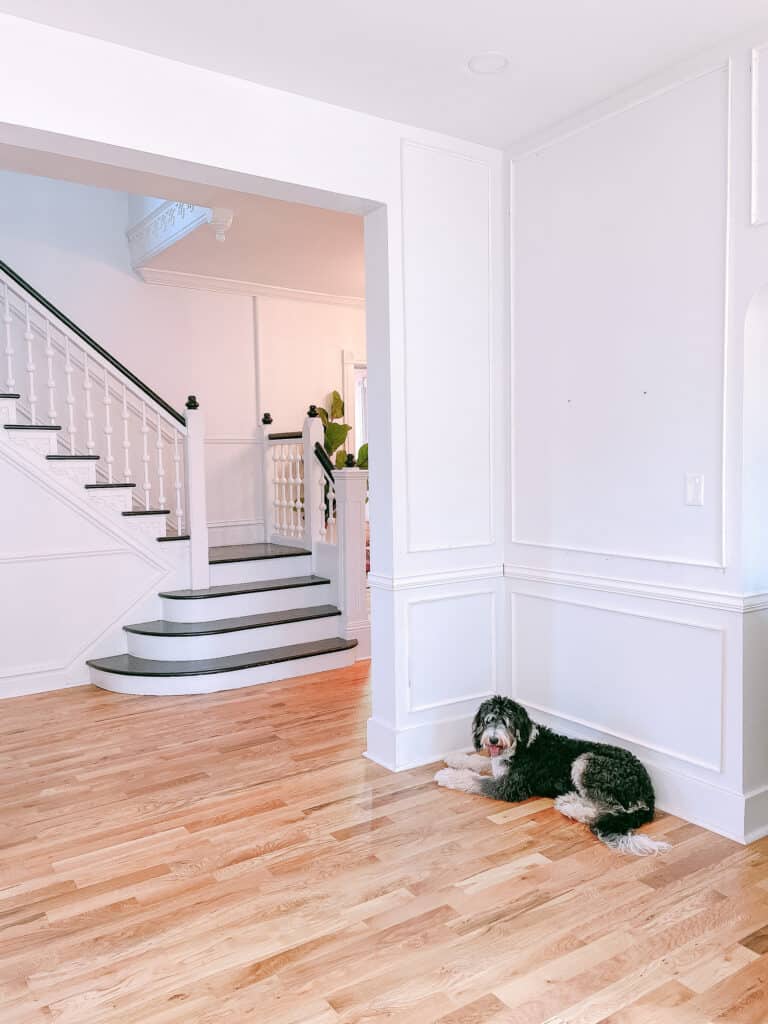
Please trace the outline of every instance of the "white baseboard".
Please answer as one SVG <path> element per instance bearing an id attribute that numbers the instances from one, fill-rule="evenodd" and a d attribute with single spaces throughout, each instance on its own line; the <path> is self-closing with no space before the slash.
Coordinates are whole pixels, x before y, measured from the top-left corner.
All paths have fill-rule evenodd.
<path id="1" fill-rule="evenodd" d="M 752 843 L 768 835 L 768 785 L 760 789 L 749 792 L 746 797 L 745 814 L 745 843 Z"/>
<path id="2" fill-rule="evenodd" d="M 0 700 L 19 697 L 80 686 L 89 685 L 89 671 L 83 660 L 81 667 L 31 674 L 25 674 L 4 677 L 0 682 Z"/>
<path id="3" fill-rule="evenodd" d="M 367 623 L 359 625 L 348 626 L 346 632 L 347 639 L 355 639 L 359 642 L 355 652 L 355 661 L 371 659 L 371 626 L 369 621 Z"/>
<path id="4" fill-rule="evenodd" d="M 468 748 L 471 741 L 470 718 L 463 716 L 457 718 L 422 724 L 399 730 L 374 718 L 368 719 L 366 757 L 392 771 L 401 771 L 439 761 L 447 754 L 460 748 Z"/>

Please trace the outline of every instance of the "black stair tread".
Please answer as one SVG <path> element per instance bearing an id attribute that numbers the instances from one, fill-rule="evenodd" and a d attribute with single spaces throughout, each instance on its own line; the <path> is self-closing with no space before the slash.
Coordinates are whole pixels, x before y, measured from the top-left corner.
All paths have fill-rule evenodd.
<path id="1" fill-rule="evenodd" d="M 190 534 L 175 534 L 173 535 L 168 535 L 159 537 L 156 539 L 160 542 L 185 541 L 190 540 Z"/>
<path id="2" fill-rule="evenodd" d="M 120 514 L 124 516 L 141 516 L 164 515 L 169 515 L 171 510 L 165 509 L 157 509 L 155 510 L 136 510 L 124 511 Z"/>
<path id="3" fill-rule="evenodd" d="M 338 616 L 342 613 L 337 607 L 330 605 L 321 605 L 308 608 L 301 608 L 200 622 L 176 622 L 164 620 L 157 620 L 123 626 L 126 632 L 147 636 L 182 637 L 212 635 L 251 629 Z"/>
<path id="4" fill-rule="evenodd" d="M 331 638 L 259 651 L 208 659 L 176 661 L 164 661 L 139 658 L 129 654 L 122 654 L 104 658 L 87 660 L 87 664 L 92 668 L 121 675 L 161 677 L 176 676 L 195 676 L 262 667 L 277 663 L 346 651 L 358 646 L 356 639 Z"/>
<path id="5" fill-rule="evenodd" d="M 100 455 L 90 454 L 85 455 L 59 454 L 49 454 L 45 456 L 45 459 L 53 461 L 95 461 L 100 459 Z"/>
<path id="6" fill-rule="evenodd" d="M 100 483 L 86 484 L 84 485 L 85 489 L 105 489 L 128 488 L 135 488 L 137 483 L 129 482 L 121 482 L 119 483 Z"/>
<path id="7" fill-rule="evenodd" d="M 61 431 L 62 427 L 59 425 L 35 424 L 9 424 L 3 424 L 5 430 L 26 430 Z"/>
<path id="8" fill-rule="evenodd" d="M 251 543 L 247 544 L 216 546 L 209 548 L 209 564 L 223 564 L 275 558 L 305 556 L 312 554 L 308 549 L 269 543 Z"/>
<path id="9" fill-rule="evenodd" d="M 20 393 L 4 392 L 0 392 L 0 399 L 20 399 Z"/>
<path id="10" fill-rule="evenodd" d="M 212 586 L 206 589 L 195 590 L 187 589 L 160 593 L 159 597 L 184 600 L 213 598 L 238 595 L 329 584 L 330 580 L 326 578 L 313 575 L 303 576 Z"/>

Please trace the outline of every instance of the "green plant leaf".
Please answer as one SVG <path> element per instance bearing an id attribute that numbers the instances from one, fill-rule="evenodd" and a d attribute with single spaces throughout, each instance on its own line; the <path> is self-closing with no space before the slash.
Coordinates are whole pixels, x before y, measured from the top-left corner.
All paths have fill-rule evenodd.
<path id="1" fill-rule="evenodd" d="M 342 448 L 336 452 L 335 460 L 335 464 L 337 469 L 343 469 L 345 465 L 346 457 L 346 451 Z"/>
<path id="2" fill-rule="evenodd" d="M 360 447 L 357 458 L 357 466 L 362 469 L 369 469 L 368 456 L 368 443 L 365 443 Z"/>
<path id="3" fill-rule="evenodd" d="M 327 410 L 321 406 L 317 406 L 318 414 L 324 427 L 328 425 L 329 420 Z"/>
<path id="4" fill-rule="evenodd" d="M 344 444 L 351 429 L 350 425 L 341 423 L 329 422 L 326 427 L 325 434 L 325 448 L 327 453 L 331 455 Z"/>
<path id="5" fill-rule="evenodd" d="M 330 414 L 330 420 L 337 420 L 343 417 L 345 412 L 343 399 L 338 391 L 334 390 L 331 395 Z"/>

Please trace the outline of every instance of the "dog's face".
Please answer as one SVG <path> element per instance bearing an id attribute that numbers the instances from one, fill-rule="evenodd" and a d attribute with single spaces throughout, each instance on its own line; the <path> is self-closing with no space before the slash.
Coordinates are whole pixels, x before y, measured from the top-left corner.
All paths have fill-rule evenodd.
<path id="1" fill-rule="evenodd" d="M 525 747 L 531 736 L 532 723 L 525 709 L 519 704 L 506 697 L 495 696 L 482 703 L 473 721 L 473 737 L 475 750 L 485 749 L 493 758 L 505 754 L 509 757 L 514 756 L 518 746 Z"/>

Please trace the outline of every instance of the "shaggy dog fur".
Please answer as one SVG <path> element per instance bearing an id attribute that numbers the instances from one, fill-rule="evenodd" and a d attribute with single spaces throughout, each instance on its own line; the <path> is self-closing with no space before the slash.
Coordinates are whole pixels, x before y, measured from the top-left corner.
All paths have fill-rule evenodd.
<path id="1" fill-rule="evenodd" d="M 524 708 L 510 699 L 497 696 L 486 701 L 480 706 L 473 724 L 474 747 L 489 752 L 492 778 L 485 778 L 480 774 L 488 765 L 488 758 L 459 752 L 444 759 L 449 767 L 438 772 L 434 779 L 442 786 L 510 802 L 522 801 L 534 797 L 555 797 L 555 807 L 565 815 L 586 824 L 598 839 L 610 847 L 622 852 L 643 855 L 667 849 L 669 845 L 646 836 L 633 834 L 633 830 L 653 820 L 655 804 L 653 786 L 645 768 L 631 752 L 614 746 L 568 738 L 533 722 Z"/>

